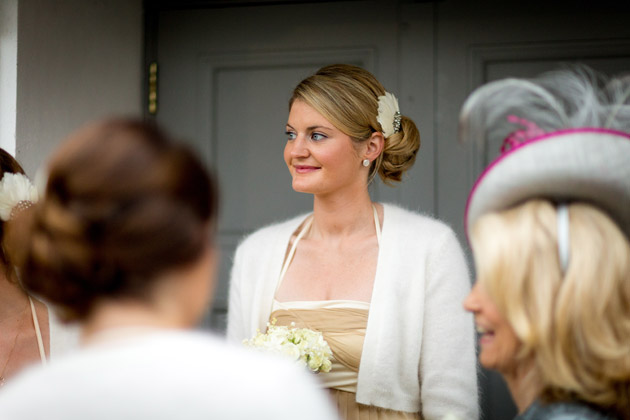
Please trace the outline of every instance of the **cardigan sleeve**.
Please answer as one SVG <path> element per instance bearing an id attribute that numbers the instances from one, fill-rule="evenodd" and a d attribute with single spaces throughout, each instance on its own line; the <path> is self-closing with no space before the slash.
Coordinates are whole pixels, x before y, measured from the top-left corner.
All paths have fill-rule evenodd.
<path id="1" fill-rule="evenodd" d="M 479 414 L 474 328 L 472 316 L 463 309 L 462 303 L 470 289 L 470 282 L 465 258 L 453 231 L 449 228 L 438 239 L 428 258 L 426 269 L 424 326 L 420 365 L 421 394 L 423 417 L 428 420 L 441 418 L 450 412 L 461 419 L 477 419 Z"/>
<path id="2" fill-rule="evenodd" d="M 301 215 L 287 221 L 267 226 L 260 229 L 243 239 L 236 250 L 230 276 L 228 303 L 227 337 L 229 341 L 240 343 L 245 339 L 250 339 L 257 329 L 263 330 L 268 319 L 281 264 L 283 259 L 288 238 L 305 216 Z"/>

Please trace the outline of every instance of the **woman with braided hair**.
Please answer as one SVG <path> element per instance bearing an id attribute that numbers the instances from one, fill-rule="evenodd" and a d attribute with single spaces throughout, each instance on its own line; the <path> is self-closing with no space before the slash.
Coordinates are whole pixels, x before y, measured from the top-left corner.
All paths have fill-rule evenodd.
<path id="1" fill-rule="evenodd" d="M 377 174 L 387 184 L 401 181 L 403 173 L 413 165 L 421 141 L 415 122 L 400 113 L 397 100 L 367 70 L 354 66 L 341 64 L 324 67 L 297 85 L 289 102 L 284 158 L 292 177 L 292 186 L 295 191 L 313 195 L 313 212 L 257 231 L 243 241 L 237 249 L 231 277 L 227 336 L 236 342 L 249 338 L 275 319 L 277 325 L 294 325 L 321 331 L 331 347 L 333 356 L 331 372 L 318 374 L 322 387 L 328 388 L 344 419 L 440 419 L 449 412 L 467 420 L 478 417 L 473 322 L 458 304 L 470 287 L 464 256 L 453 232 L 442 222 L 392 205 L 372 202 L 367 187 Z"/>
<path id="2" fill-rule="evenodd" d="M 185 331 L 197 324 L 207 307 L 213 291 L 217 255 L 214 242 L 218 198 L 213 180 L 192 150 L 174 141 L 153 125 L 135 120 L 111 120 L 88 125 L 73 135 L 50 160 L 44 197 L 32 208 L 18 261 L 24 287 L 52 302 L 66 320 L 77 320 L 81 326 L 81 350 L 42 369 L 33 369 L 8 384 L 0 395 L 0 417 L 9 420 L 195 419 L 240 419 L 291 420 L 297 411 L 309 407 L 299 418 L 313 420 L 336 418 L 325 397 L 313 385 L 311 376 L 290 364 L 226 345 L 222 340 L 200 332 Z"/>

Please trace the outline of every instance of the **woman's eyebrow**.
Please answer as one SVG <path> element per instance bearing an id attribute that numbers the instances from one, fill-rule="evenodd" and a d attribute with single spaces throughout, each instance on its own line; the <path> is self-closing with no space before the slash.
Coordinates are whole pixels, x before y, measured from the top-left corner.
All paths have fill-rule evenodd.
<path id="1" fill-rule="evenodd" d="M 332 128 L 325 126 L 318 125 L 314 126 L 311 126 L 307 128 L 310 132 L 311 131 L 318 129 L 325 129 L 332 130 Z"/>
<path id="2" fill-rule="evenodd" d="M 330 127 L 319 125 L 313 125 L 315 126 L 311 126 L 307 127 L 307 131 L 312 131 L 318 129 L 325 129 L 332 130 L 332 128 Z M 292 129 L 294 129 L 294 127 L 290 125 L 292 124 L 287 123 L 286 126 Z"/>

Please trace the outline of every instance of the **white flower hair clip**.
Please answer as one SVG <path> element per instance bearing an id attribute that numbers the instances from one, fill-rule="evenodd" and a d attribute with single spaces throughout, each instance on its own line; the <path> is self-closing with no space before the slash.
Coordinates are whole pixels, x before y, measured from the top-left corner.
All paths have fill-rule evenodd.
<path id="1" fill-rule="evenodd" d="M 401 125 L 401 115 L 397 98 L 391 93 L 387 92 L 383 95 L 378 97 L 378 110 L 377 121 L 381 124 L 382 131 L 386 138 L 400 131 Z"/>
<path id="2" fill-rule="evenodd" d="M 0 218 L 4 221 L 8 221 L 20 212 L 30 207 L 38 201 L 39 194 L 37 190 L 25 175 L 18 173 L 12 173 L 6 172 L 0 182 Z"/>

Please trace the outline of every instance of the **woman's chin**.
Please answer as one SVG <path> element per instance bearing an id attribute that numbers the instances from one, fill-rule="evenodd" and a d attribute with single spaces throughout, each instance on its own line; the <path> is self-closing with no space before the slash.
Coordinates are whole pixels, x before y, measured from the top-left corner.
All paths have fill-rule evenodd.
<path id="1" fill-rule="evenodd" d="M 506 357 L 497 358 L 499 357 L 493 357 L 486 355 L 485 356 L 482 351 L 479 356 L 479 361 L 481 365 L 486 369 L 496 371 L 502 374 L 507 374 L 513 371 L 516 364 L 516 361 L 512 359 L 506 360 Z"/>
<path id="2" fill-rule="evenodd" d="M 479 356 L 479 361 L 482 366 L 487 369 L 492 370 L 500 370 L 501 364 L 496 354 L 489 349 L 484 349 L 482 344 L 481 349 Z"/>
<path id="3" fill-rule="evenodd" d="M 295 192 L 311 194 L 314 194 L 317 190 L 311 186 L 311 185 L 300 182 L 295 182 L 295 180 L 292 184 L 292 187 Z"/>

